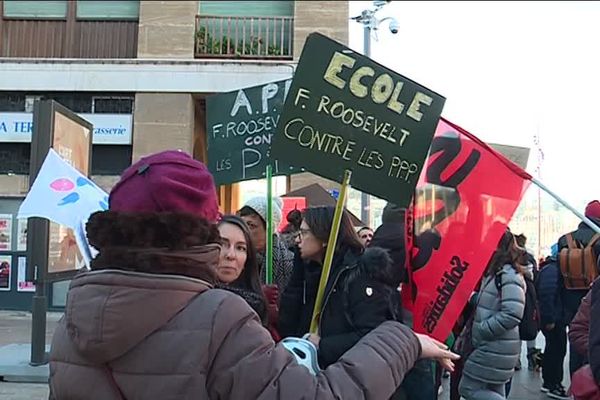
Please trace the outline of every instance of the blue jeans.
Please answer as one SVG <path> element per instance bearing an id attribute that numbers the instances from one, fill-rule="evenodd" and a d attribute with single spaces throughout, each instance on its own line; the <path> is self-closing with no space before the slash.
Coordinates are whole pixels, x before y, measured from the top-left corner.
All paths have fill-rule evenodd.
<path id="1" fill-rule="evenodd" d="M 436 400 L 438 396 L 435 384 L 434 361 L 422 359 L 418 361 L 405 377 L 400 387 L 406 392 L 407 400 Z"/>

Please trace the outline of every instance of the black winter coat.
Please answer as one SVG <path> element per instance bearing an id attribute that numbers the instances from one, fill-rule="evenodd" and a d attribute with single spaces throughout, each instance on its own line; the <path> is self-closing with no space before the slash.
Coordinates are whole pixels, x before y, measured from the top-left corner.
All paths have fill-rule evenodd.
<path id="1" fill-rule="evenodd" d="M 589 350 L 588 359 L 596 382 L 600 385 L 600 280 L 596 278 L 591 290 L 591 306 L 589 330 L 589 342 L 588 340 Z"/>
<path id="2" fill-rule="evenodd" d="M 336 361 L 365 335 L 384 321 L 398 319 L 396 313 L 399 300 L 399 292 L 389 283 L 392 279 L 393 268 L 391 260 L 385 250 L 378 248 L 368 248 L 362 256 L 342 250 L 335 257 L 325 291 L 325 297 L 319 327 L 319 332 L 321 339 L 319 346 L 319 363 L 321 368 L 325 368 Z M 279 324 L 279 330 L 283 337 L 290 336 L 300 337 L 309 331 L 312 314 L 322 266 L 313 263 L 305 264 L 296 259 L 294 274 L 281 300 Z"/>
<path id="3" fill-rule="evenodd" d="M 591 229 L 588 225 L 582 222 L 579 225 L 576 231 L 571 232 L 574 240 L 584 245 L 588 244 L 596 233 L 595 231 Z M 558 239 L 558 245 L 559 251 L 564 248 L 568 247 L 566 236 L 565 234 Z M 598 240 L 593 247 L 594 251 L 596 255 L 600 254 L 600 240 Z M 600 226 L 600 221 L 592 220 L 596 223 Z"/>
<path id="4" fill-rule="evenodd" d="M 403 282 L 408 282 L 407 277 L 405 264 L 406 260 L 405 231 L 405 225 L 403 220 L 399 221 L 385 222 L 375 231 L 369 247 L 379 247 L 387 250 L 392 260 L 394 273 L 393 277 L 395 286 L 399 286 Z"/>

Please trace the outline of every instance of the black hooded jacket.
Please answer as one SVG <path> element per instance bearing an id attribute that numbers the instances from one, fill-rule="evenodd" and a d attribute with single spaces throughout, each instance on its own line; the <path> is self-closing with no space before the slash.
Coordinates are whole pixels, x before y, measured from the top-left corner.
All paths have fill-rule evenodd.
<path id="1" fill-rule="evenodd" d="M 393 264 L 387 252 L 380 248 L 370 247 L 360 256 L 351 251 L 342 249 L 336 253 L 327 284 L 319 328 L 321 340 L 319 346 L 319 361 L 321 368 L 325 368 L 336 361 L 365 335 L 386 320 L 398 319 L 397 312 L 400 296 L 393 283 Z M 283 337 L 291 336 L 300 337 L 309 331 L 317 291 L 322 267 L 315 263 L 304 264 L 297 253 L 293 276 L 282 296 L 279 321 L 279 330 Z"/>
<path id="2" fill-rule="evenodd" d="M 572 232 L 571 233 L 575 241 L 585 246 L 591 241 L 593 237 L 596 233 L 593 229 L 586 224 L 582 222 L 578 225 L 578 229 Z M 558 243 L 559 251 L 567 247 L 567 242 L 566 235 L 564 235 L 559 238 Z M 594 252 L 596 255 L 600 255 L 600 240 L 598 240 L 593 247 Z M 599 226 L 600 226 L 600 221 L 595 219 L 591 220 Z"/>

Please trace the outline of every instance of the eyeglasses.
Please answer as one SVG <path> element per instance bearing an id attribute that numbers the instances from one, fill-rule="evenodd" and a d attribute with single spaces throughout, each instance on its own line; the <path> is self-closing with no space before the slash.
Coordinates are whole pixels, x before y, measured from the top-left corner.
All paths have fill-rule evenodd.
<path id="1" fill-rule="evenodd" d="M 298 236 L 301 238 L 307 236 L 312 231 L 309 229 L 304 229 L 300 228 L 298 232 Z"/>

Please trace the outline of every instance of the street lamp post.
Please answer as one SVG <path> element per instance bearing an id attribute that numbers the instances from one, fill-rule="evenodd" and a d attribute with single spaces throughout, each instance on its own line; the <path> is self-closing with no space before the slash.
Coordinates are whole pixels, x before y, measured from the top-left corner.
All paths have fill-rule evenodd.
<path id="1" fill-rule="evenodd" d="M 376 13 L 384 7 L 391 0 L 375 0 L 373 3 L 374 8 L 363 10 L 360 15 L 352 18 L 355 21 L 363 24 L 363 33 L 364 37 L 363 42 L 363 54 L 367 57 L 371 58 L 371 39 L 372 31 L 377 31 L 379 24 L 388 20 L 390 21 L 389 28 L 392 34 L 397 34 L 398 30 L 398 24 L 395 18 L 391 17 L 386 17 L 380 20 L 376 17 Z M 361 220 L 365 223 L 370 226 L 370 219 L 371 215 L 370 204 L 370 195 L 366 193 L 362 192 L 361 197 Z"/>

